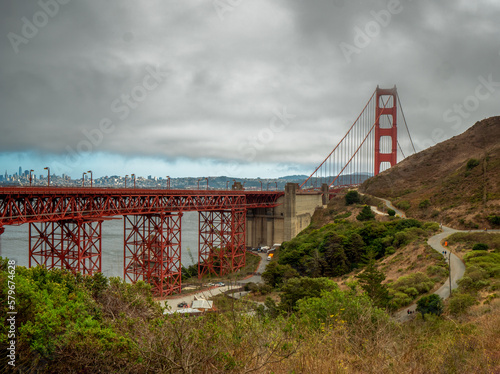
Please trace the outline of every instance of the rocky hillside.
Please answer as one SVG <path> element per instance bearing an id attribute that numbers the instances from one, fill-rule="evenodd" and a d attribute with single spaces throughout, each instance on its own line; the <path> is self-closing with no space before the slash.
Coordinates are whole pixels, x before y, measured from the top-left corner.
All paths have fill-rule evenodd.
<path id="1" fill-rule="evenodd" d="M 500 115 L 480 121 L 463 133 L 407 158 L 394 167 L 366 181 L 360 188 L 361 192 L 390 199 L 409 216 L 437 221 L 459 228 L 498 228 L 498 220 L 500 220 Z"/>

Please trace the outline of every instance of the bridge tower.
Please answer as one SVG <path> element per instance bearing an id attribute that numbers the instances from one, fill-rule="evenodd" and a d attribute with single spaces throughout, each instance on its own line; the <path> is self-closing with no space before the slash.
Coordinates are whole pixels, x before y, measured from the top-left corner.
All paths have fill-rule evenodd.
<path id="1" fill-rule="evenodd" d="M 375 162 L 374 169 L 374 175 L 378 175 L 380 172 L 382 162 L 389 162 L 392 168 L 397 162 L 397 90 L 396 86 L 390 89 L 382 89 L 377 86 L 376 92 L 375 121 L 375 151 L 374 158 Z M 389 153 L 381 153 L 381 140 L 385 137 L 390 138 L 391 150 Z"/>

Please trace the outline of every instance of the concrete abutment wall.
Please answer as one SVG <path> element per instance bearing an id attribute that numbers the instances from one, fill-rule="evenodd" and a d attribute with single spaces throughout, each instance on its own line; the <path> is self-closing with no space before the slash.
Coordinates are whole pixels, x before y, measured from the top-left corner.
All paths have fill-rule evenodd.
<path id="1" fill-rule="evenodd" d="M 302 191 L 298 189 L 298 185 L 294 183 L 288 183 L 285 187 L 285 195 L 278 200 L 280 205 L 274 208 L 264 209 L 249 209 L 247 213 L 246 231 L 247 233 L 246 244 L 251 247 L 268 246 L 290 240 L 309 225 L 313 214 L 316 209 L 326 204 L 328 200 L 328 186 L 324 185 L 321 191 Z"/>

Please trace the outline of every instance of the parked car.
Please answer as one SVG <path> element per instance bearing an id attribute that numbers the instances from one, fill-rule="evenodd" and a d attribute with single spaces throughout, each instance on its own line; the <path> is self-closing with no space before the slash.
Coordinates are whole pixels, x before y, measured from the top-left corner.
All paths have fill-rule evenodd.
<path id="1" fill-rule="evenodd" d="M 188 306 L 188 305 L 187 303 L 183 301 L 183 302 L 180 303 L 176 306 L 179 308 L 183 308 Z"/>
<path id="2" fill-rule="evenodd" d="M 217 284 L 216 282 L 216 285 L 222 287 L 220 286 L 224 286 L 226 285 L 222 282 L 218 282 Z"/>

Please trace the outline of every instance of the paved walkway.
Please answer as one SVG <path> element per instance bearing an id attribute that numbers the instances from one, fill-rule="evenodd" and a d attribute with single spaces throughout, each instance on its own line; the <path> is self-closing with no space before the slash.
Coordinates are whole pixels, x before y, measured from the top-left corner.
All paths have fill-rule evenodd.
<path id="1" fill-rule="evenodd" d="M 258 283 L 262 281 L 261 274 L 269 262 L 267 260 L 267 254 L 261 253 L 257 253 L 262 257 L 256 272 L 259 275 L 254 275 L 248 278 L 234 282 L 223 282 L 227 285 L 220 287 L 216 287 L 216 286 L 205 289 L 199 292 L 187 295 L 179 295 L 178 297 L 166 299 L 159 302 L 162 307 L 168 307 L 172 310 L 176 310 L 178 309 L 177 305 L 182 302 L 186 302 L 190 306 L 195 297 L 209 300 L 213 297 L 232 289 L 239 288 L 243 285 L 250 282 Z"/>

